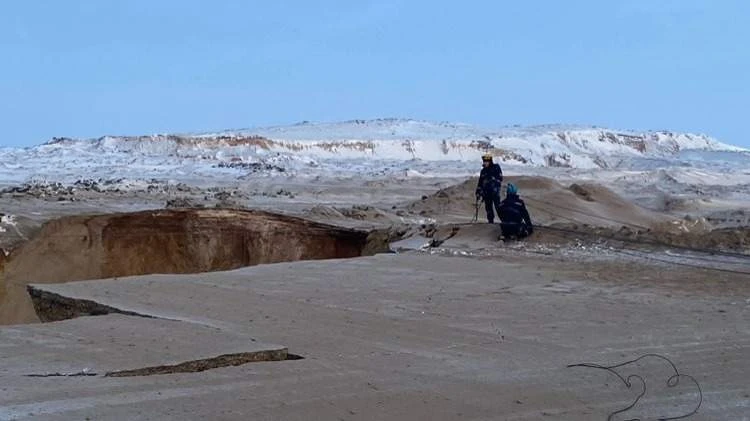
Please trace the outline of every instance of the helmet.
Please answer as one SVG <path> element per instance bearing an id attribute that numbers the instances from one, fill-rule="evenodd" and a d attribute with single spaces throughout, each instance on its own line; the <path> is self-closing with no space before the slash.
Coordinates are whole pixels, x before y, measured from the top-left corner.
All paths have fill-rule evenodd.
<path id="1" fill-rule="evenodd" d="M 510 183 L 508 183 L 506 189 L 506 193 L 509 194 L 518 194 L 518 190 L 516 186 L 514 184 Z"/>
<path id="2" fill-rule="evenodd" d="M 493 155 L 490 153 L 486 153 L 482 155 L 482 160 L 485 161 L 492 161 L 493 159 Z"/>

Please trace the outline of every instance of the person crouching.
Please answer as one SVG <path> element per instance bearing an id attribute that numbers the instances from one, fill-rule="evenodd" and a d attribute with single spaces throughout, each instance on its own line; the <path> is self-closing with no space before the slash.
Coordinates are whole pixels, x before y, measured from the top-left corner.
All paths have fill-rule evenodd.
<path id="1" fill-rule="evenodd" d="M 508 183 L 506 189 L 506 197 L 500 204 L 499 214 L 501 221 L 501 228 L 504 239 L 519 239 L 527 237 L 533 233 L 533 226 L 528 211 L 524 202 L 519 196 L 517 187 L 513 183 Z"/>
<path id="2" fill-rule="evenodd" d="M 487 219 L 490 224 L 494 223 L 495 211 L 500 215 L 500 194 L 503 177 L 501 168 L 499 164 L 493 163 L 493 156 L 489 153 L 482 156 L 482 167 L 476 191 L 476 195 L 477 201 L 481 197 L 484 202 L 487 215 Z"/>

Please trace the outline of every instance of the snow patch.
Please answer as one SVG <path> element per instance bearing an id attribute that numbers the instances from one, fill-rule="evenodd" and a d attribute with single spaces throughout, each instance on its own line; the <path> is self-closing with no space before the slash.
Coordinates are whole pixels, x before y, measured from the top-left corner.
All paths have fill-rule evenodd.
<path id="1" fill-rule="evenodd" d="M 56 138 L 42 145 L 25 149 L 0 148 L 0 184 L 44 184 L 52 181 L 69 185 L 82 178 L 107 180 L 122 179 L 118 188 L 125 190 L 145 187 L 138 180 L 178 181 L 196 185 L 209 184 L 224 180 L 243 180 L 253 177 L 314 177 L 319 175 L 335 177 L 433 177 L 475 175 L 481 154 L 490 152 L 506 167 L 565 168 L 583 170 L 595 170 L 604 168 L 652 170 L 663 167 L 673 167 L 684 161 L 687 166 L 715 173 L 729 167 L 749 175 L 750 152 L 721 142 L 707 136 L 666 132 L 635 132 L 576 126 L 551 126 L 488 128 L 456 123 L 436 123 L 404 119 L 381 119 L 377 120 L 356 120 L 338 123 L 303 123 L 292 125 L 197 134 L 133 136 L 129 137 L 109 136 L 87 140 Z M 712 158 L 702 160 L 702 154 L 713 154 Z"/>
<path id="2" fill-rule="evenodd" d="M 17 224 L 15 215 L 4 215 L 0 216 L 0 225 L 16 226 Z"/>

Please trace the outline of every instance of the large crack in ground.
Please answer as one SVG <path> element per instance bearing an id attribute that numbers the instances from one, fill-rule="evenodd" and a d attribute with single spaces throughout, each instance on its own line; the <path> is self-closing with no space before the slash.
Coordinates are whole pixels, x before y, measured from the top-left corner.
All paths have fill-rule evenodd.
<path id="1" fill-rule="evenodd" d="M 260 362 L 283 361 L 288 359 L 288 350 L 285 348 L 281 350 L 272 350 L 220 355 L 215 357 L 188 361 L 172 365 L 165 365 L 146 367 L 137 369 L 114 371 L 106 373 L 104 377 L 124 377 L 145 376 L 182 373 L 194 373 L 214 369 L 233 366 L 238 366 L 255 362 Z"/>
<path id="2" fill-rule="evenodd" d="M 120 315 L 189 324 L 193 323 L 114 307 L 90 300 L 64 296 L 26 284 L 56 283 L 159 273 L 192 273 L 225 270 L 265 263 L 306 260 L 358 257 L 388 250 L 389 234 L 383 232 L 348 229 L 272 213 L 255 211 L 182 209 L 121 214 L 70 217 L 52 221 L 44 226 L 38 236 L 25 244 L 3 263 L 0 290 L 0 324 L 15 324 L 33 322 L 57 322 L 89 316 Z M 301 359 L 298 355 L 288 353 L 287 347 L 247 350 L 228 349 L 219 341 L 214 355 L 163 364 L 147 364 L 134 368 L 107 370 L 101 374 L 89 372 L 59 372 L 28 374 L 33 377 L 82 376 L 128 377 L 180 373 L 191 373 L 258 362 L 271 362 Z"/>
<path id="3" fill-rule="evenodd" d="M 76 372 L 63 373 L 59 372 L 26 374 L 27 377 L 78 377 L 82 376 L 129 377 L 146 376 L 185 373 L 194 373 L 221 368 L 238 366 L 256 362 L 273 362 L 304 359 L 299 355 L 289 353 L 285 347 L 277 349 L 257 350 L 224 354 L 210 357 L 188 360 L 173 364 L 150 365 L 138 368 L 108 371 L 102 374 L 85 370 Z M 29 284 L 27 291 L 33 303 L 36 313 L 42 322 L 48 323 L 90 316 L 102 316 L 112 314 L 118 314 L 126 316 L 168 320 L 181 323 L 192 323 L 118 308 L 91 300 L 68 297 L 41 289 Z"/>
<path id="4" fill-rule="evenodd" d="M 156 365 L 140 368 L 104 372 L 103 377 L 133 377 L 185 373 L 195 373 L 214 369 L 237 366 L 258 362 L 269 362 L 304 359 L 297 354 L 291 354 L 285 349 L 269 350 L 225 354 L 214 357 L 191 360 L 175 364 Z M 87 369 L 75 372 L 62 372 L 25 374 L 25 376 L 42 378 L 51 377 L 94 377 L 102 375 Z"/>
<path id="5" fill-rule="evenodd" d="M 56 283 L 151 274 L 181 274 L 228 270 L 260 264 L 307 260 L 357 257 L 387 251 L 389 239 L 388 233 L 344 228 L 280 214 L 260 211 L 224 209 L 172 209 L 128 213 L 66 217 L 46 223 L 38 235 L 13 252 L 0 274 L 0 324 L 17 324 L 68 318 L 64 313 L 90 314 L 102 308 L 56 308 L 57 316 L 47 317 L 54 312 L 49 309 L 42 309 L 44 316 L 38 315 L 26 291 L 26 284 Z"/>
<path id="6" fill-rule="evenodd" d="M 289 353 L 287 347 L 269 346 L 265 349 L 254 349 L 240 352 L 218 353 L 214 356 L 183 360 L 177 363 L 159 364 L 147 364 L 142 367 L 101 371 L 82 370 L 69 372 L 56 371 L 52 372 L 25 374 L 26 377 L 130 377 L 199 372 L 221 368 L 238 366 L 258 362 L 274 362 L 304 359 L 299 355 Z M 43 322 L 52 323 L 75 319 L 89 323 L 93 320 L 108 320 L 90 316 L 118 315 L 142 319 L 151 319 L 155 322 L 176 323 L 182 326 L 197 326 L 201 329 L 222 330 L 192 322 L 162 317 L 118 308 L 91 300 L 64 296 L 29 285 L 28 290 L 38 315 Z M 252 343 L 257 348 L 255 339 L 247 337 L 248 344 Z M 216 346 L 219 351 L 225 346 L 219 341 Z M 96 332 L 87 332 L 85 336 L 96 335 Z M 201 339 L 199 334 L 195 339 Z M 167 344 L 169 338 L 164 338 Z"/>
<path id="7" fill-rule="evenodd" d="M 36 313 L 42 322 L 51 322 L 72 319 L 77 317 L 107 315 L 113 313 L 141 317 L 154 318 L 155 316 L 120 309 L 89 300 L 72 298 L 63 296 L 36 288 L 28 285 L 27 289 L 30 296 Z"/>

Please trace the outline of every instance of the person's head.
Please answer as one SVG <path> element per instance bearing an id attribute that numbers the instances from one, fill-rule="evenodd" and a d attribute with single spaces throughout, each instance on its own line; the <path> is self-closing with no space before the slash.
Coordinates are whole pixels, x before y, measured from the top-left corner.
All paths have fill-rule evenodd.
<path id="1" fill-rule="evenodd" d="M 518 195 L 518 189 L 514 184 L 510 183 L 508 183 L 506 189 L 506 195 Z"/>
<path id="2" fill-rule="evenodd" d="M 482 157 L 482 166 L 485 167 L 486 167 L 492 164 L 493 162 L 493 158 L 492 154 L 488 153 L 485 153 Z"/>

